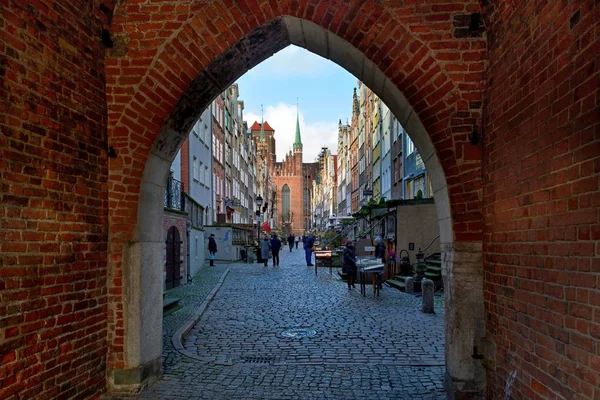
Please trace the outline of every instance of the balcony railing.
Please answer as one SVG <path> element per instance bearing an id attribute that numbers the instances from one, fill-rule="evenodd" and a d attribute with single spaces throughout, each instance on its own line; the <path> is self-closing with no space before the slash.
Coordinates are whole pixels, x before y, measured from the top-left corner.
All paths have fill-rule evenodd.
<path id="1" fill-rule="evenodd" d="M 170 176 L 167 180 L 165 187 L 164 206 L 166 208 L 178 210 L 185 211 L 185 206 L 184 185 L 183 183 L 171 177 Z"/>

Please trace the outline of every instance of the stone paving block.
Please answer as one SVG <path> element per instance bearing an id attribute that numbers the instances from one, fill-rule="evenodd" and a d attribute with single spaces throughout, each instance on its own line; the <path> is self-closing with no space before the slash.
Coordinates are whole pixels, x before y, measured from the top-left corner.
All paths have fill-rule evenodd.
<path id="1" fill-rule="evenodd" d="M 163 321 L 163 378 L 140 394 L 128 396 L 106 395 L 103 400 L 132 399 L 344 399 L 446 399 L 443 389 L 444 364 L 443 301 L 438 295 L 434 300 L 437 314 L 422 314 L 421 298 L 394 290 L 387 290 L 378 297 L 362 297 L 357 290 L 349 291 L 336 274 L 314 276 L 314 271 L 303 266 L 303 251 L 281 253 L 281 266 L 277 269 L 265 269 L 253 264 L 232 264 L 203 269 L 190 284 L 170 291 L 168 295 L 180 298 L 181 308 L 165 313 Z M 190 319 L 215 287 L 226 270 L 228 274 L 212 300 L 184 341 L 183 347 L 199 359 L 193 359 L 183 355 L 174 348 L 171 341 L 173 334 Z M 304 328 L 316 330 L 316 336 L 297 339 L 281 336 L 283 330 Z M 265 363 L 243 363 L 244 357 L 265 358 Z M 219 365 L 219 360 L 230 360 L 229 365 Z"/>

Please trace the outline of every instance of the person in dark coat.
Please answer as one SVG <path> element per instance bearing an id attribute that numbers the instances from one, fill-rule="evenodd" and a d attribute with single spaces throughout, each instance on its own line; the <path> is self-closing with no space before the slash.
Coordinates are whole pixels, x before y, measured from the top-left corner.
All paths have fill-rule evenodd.
<path id="1" fill-rule="evenodd" d="M 279 253 L 282 245 L 281 241 L 275 233 L 272 238 L 270 243 L 273 256 L 273 265 L 275 266 L 279 266 Z"/>
<path id="2" fill-rule="evenodd" d="M 356 276 L 357 265 L 356 264 L 356 258 L 354 245 L 351 240 L 346 240 L 346 246 L 343 252 L 343 264 L 342 271 L 346 274 L 347 280 L 348 289 L 355 288 L 354 280 Z"/>
<path id="3" fill-rule="evenodd" d="M 307 265 L 308 266 L 314 266 L 314 264 L 312 264 L 312 253 L 315 240 L 315 237 L 311 234 L 310 234 L 304 237 L 304 239 L 303 244 L 305 252 L 305 257 Z"/>
<path id="4" fill-rule="evenodd" d="M 294 246 L 294 242 L 295 238 L 293 234 L 290 234 L 287 239 L 287 240 L 289 247 L 290 252 L 292 252 L 293 246 Z"/>
<path id="5" fill-rule="evenodd" d="M 267 267 L 268 265 L 268 261 L 270 256 L 270 252 L 271 246 L 269 239 L 265 236 L 262 241 L 260 245 L 261 247 L 261 256 L 264 262 L 264 266 Z"/>
<path id="6" fill-rule="evenodd" d="M 208 241 L 208 248 L 209 252 L 210 266 L 214 266 L 214 261 L 217 250 L 217 245 L 215 239 L 215 234 L 211 234 Z"/>
<path id="7" fill-rule="evenodd" d="M 301 241 L 300 238 L 300 236 L 296 236 L 295 239 L 295 248 L 298 249 L 299 242 Z"/>

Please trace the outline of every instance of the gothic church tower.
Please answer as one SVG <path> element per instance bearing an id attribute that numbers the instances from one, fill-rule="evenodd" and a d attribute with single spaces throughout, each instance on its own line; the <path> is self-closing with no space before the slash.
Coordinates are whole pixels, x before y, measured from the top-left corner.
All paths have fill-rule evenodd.
<path id="1" fill-rule="evenodd" d="M 295 135 L 295 140 L 293 146 L 294 170 L 294 174 L 297 175 L 302 176 L 303 152 L 303 148 L 301 140 L 300 128 L 299 123 L 299 114 L 297 110 L 296 132 Z"/>

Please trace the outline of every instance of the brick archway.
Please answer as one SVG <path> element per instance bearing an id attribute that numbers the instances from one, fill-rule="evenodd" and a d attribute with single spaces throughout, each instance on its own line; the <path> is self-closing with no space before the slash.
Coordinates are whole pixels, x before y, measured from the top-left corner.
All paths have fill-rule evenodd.
<path id="1" fill-rule="evenodd" d="M 484 40 L 476 12 L 480 10 L 476 1 L 384 0 L 148 0 L 38 1 L 6 0 L 2 2 L 0 50 L 0 187 L 0 397 L 97 397 L 106 387 L 105 371 L 137 383 L 160 372 L 160 341 L 150 324 L 160 319 L 160 308 L 149 308 L 132 290 L 143 286 L 151 301 L 159 301 L 161 276 L 143 263 L 155 268 L 153 225 L 159 212 L 149 196 L 161 197 L 162 176 L 179 139 L 157 140 L 162 129 L 166 135 L 183 115 L 176 105 L 195 78 L 204 73 L 215 86 L 216 61 L 257 29 L 270 41 L 266 27 L 284 15 L 306 21 L 338 36 L 376 65 L 404 96 L 428 134 L 438 162 L 427 166 L 445 171 L 436 187 L 447 186 L 446 232 L 454 241 L 446 246 L 449 287 L 467 289 L 448 297 L 449 309 L 479 310 L 480 293 L 467 288 L 479 287 L 481 264 L 481 175 L 483 169 L 485 303 L 487 340 L 476 356 L 484 356 L 489 397 L 536 398 L 558 393 L 564 397 L 599 398 L 600 216 L 598 81 L 598 30 L 600 6 L 596 0 L 534 2 L 497 0 L 480 0 L 489 35 Z M 454 313 L 448 317 L 448 371 L 459 391 L 481 381 L 470 367 L 471 337 L 477 337 L 484 324 L 477 316 Z M 266 53 L 243 45 L 249 67 L 277 48 L 273 43 Z M 484 169 L 479 156 L 478 138 L 483 138 Z M 485 123 L 479 123 L 484 98 Z M 142 355 L 141 344 L 151 350 Z"/>
<path id="2" fill-rule="evenodd" d="M 161 275 L 156 269 L 152 229 L 158 213 L 150 196 L 161 197 L 162 178 L 181 135 L 166 135 L 167 141 L 156 139 L 182 122 L 186 107 L 175 107 L 196 77 L 206 75 L 213 86 L 226 84 L 214 79 L 215 61 L 234 48 L 259 57 L 247 59 L 247 68 L 278 47 L 235 46 L 258 31 L 266 41 L 269 25 L 284 15 L 314 24 L 354 46 L 347 52 L 374 62 L 399 92 L 403 93 L 428 136 L 435 153 L 429 166 L 447 187 L 446 233 L 454 239 L 446 248 L 449 286 L 467 288 L 449 299 L 449 309 L 462 311 L 448 316 L 448 371 L 459 391 L 482 381 L 473 369 L 468 347 L 485 325 L 469 307 L 479 313 L 480 292 L 467 290 L 481 285 L 481 172 L 483 168 L 485 303 L 487 340 L 476 356 L 484 355 L 489 398 L 530 398 L 551 396 L 599 398 L 600 229 L 598 36 L 600 5 L 594 0 L 540 2 L 480 0 L 488 34 L 486 40 L 477 20 L 478 2 L 414 0 L 142 0 L 38 1 L 6 0 L 2 2 L 0 50 L 0 188 L 0 398 L 96 397 L 106 389 L 106 369 L 112 385 L 118 373 L 136 389 L 142 380 L 160 374 L 160 341 L 151 324 L 160 320 L 160 307 L 150 308 L 132 290 L 142 288 L 151 301 L 159 301 Z M 485 132 L 478 128 L 484 98 Z M 483 138 L 484 169 L 479 154 L 478 138 Z M 141 354 L 141 341 L 152 351 Z M 294 35 L 282 36 L 282 47 Z M 419 147 L 418 133 L 410 132 Z"/>
<path id="3" fill-rule="evenodd" d="M 431 177 L 439 217 L 447 292 L 446 352 L 448 385 L 458 392 L 483 390 L 485 379 L 481 364 L 471 358 L 472 349 L 484 335 L 481 241 L 481 174 L 480 145 L 469 143 L 469 136 L 480 129 L 482 104 L 485 42 L 480 32 L 467 38 L 460 34 L 470 13 L 479 9 L 477 2 L 423 10 L 416 7 L 387 7 L 375 2 L 356 2 L 348 7 L 318 9 L 308 6 L 252 9 L 240 4 L 224 9 L 217 4 L 183 2 L 177 7 L 164 6 L 163 21 L 151 23 L 144 7 L 124 2 L 116 12 L 112 29 L 116 45 L 107 60 L 109 115 L 109 140 L 120 156 L 110 164 L 110 182 L 111 209 L 109 290 L 116 294 L 109 305 L 109 385 L 139 384 L 148 378 L 159 374 L 161 350 L 160 314 L 161 292 L 159 285 L 160 219 L 164 181 L 171 162 L 193 122 L 214 98 L 246 71 L 289 44 L 295 44 L 336 62 L 367 84 L 390 108 L 404 126 L 422 155 Z M 158 32 L 164 40 L 156 39 Z M 137 225 L 130 222 L 137 217 Z"/>

